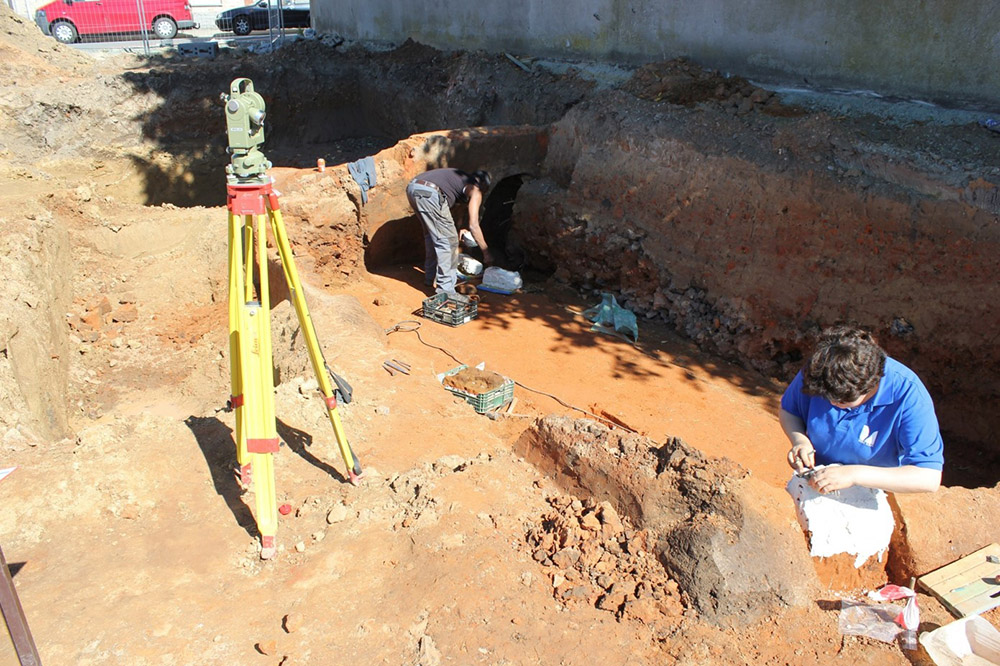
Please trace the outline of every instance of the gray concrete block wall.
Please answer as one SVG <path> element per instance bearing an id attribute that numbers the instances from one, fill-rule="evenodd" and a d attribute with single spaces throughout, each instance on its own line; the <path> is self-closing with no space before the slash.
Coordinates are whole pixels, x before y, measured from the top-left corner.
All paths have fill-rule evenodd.
<path id="1" fill-rule="evenodd" d="M 697 2 L 670 0 L 506 0 L 490 3 L 473 3 L 463 0 L 312 0 L 313 26 L 320 32 L 336 32 L 353 39 L 400 43 L 408 38 L 442 49 L 502 51 L 532 56 L 638 63 L 688 56 L 704 65 L 775 85 L 872 90 L 883 95 L 927 100 L 947 105 L 1000 110 L 1000 2 L 977 0 L 742 0 L 704 0 Z"/>

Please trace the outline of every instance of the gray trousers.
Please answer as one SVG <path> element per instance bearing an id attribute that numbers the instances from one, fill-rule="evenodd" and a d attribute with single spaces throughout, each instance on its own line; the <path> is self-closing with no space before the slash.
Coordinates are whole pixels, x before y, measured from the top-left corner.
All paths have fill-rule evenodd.
<path id="1" fill-rule="evenodd" d="M 459 250 L 457 229 L 446 199 L 437 189 L 412 182 L 407 186 L 406 193 L 410 204 L 420 219 L 423 227 L 425 247 L 425 283 L 431 286 L 436 280 L 436 293 L 446 292 L 454 293 L 457 281 L 457 269 Z"/>

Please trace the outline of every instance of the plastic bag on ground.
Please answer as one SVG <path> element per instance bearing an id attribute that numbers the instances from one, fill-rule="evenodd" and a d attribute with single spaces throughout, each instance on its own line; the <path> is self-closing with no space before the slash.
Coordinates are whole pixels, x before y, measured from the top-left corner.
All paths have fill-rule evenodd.
<path id="1" fill-rule="evenodd" d="M 519 273 L 514 271 L 510 271 L 494 266 L 485 269 L 483 273 L 482 286 L 497 291 L 510 293 L 519 290 L 523 285 L 523 281 Z"/>
<path id="2" fill-rule="evenodd" d="M 635 314 L 619 306 L 614 296 L 608 293 L 602 293 L 602 303 L 587 310 L 583 314 L 589 321 L 593 322 L 592 331 L 618 335 L 636 344 L 638 338 L 637 322 Z"/>
<path id="3" fill-rule="evenodd" d="M 869 598 L 876 601 L 894 601 L 907 598 L 907 602 L 904 608 L 895 619 L 896 623 L 906 630 L 916 630 L 920 622 L 920 616 L 915 591 L 907 587 L 890 584 L 876 591 L 872 591 L 867 594 Z"/>
<path id="4" fill-rule="evenodd" d="M 892 606 L 874 605 L 859 603 L 847 600 L 842 600 L 838 625 L 841 634 L 866 636 L 887 643 L 893 643 L 903 629 L 896 623 L 898 609 Z"/>

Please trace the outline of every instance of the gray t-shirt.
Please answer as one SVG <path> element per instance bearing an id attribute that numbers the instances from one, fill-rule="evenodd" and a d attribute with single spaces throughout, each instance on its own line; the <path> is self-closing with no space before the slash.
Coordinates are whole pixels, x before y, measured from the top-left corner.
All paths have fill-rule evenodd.
<path id="1" fill-rule="evenodd" d="M 468 199 L 463 189 L 473 182 L 469 173 L 453 168 L 443 168 L 426 171 L 416 179 L 432 183 L 438 187 L 448 200 L 449 207 L 459 203 L 465 203 Z"/>

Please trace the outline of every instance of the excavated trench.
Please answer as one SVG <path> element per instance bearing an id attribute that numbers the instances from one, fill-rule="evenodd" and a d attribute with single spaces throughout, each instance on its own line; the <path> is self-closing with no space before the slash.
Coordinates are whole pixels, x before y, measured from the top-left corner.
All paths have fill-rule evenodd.
<path id="1" fill-rule="evenodd" d="M 299 243 L 328 281 L 422 258 L 422 238 L 401 193 L 409 178 L 435 165 L 490 169 L 497 183 L 486 200 L 486 236 L 505 266 L 548 277 L 590 296 L 610 291 L 641 319 L 668 324 L 712 354 L 786 381 L 794 373 L 822 326 L 847 319 L 875 329 L 888 352 L 917 370 L 935 398 L 947 443 L 946 485 L 991 486 L 1000 479 L 997 400 L 997 319 L 1000 193 L 1000 143 L 976 136 L 974 127 L 900 125 L 873 117 L 835 117 L 794 107 L 738 78 L 724 78 L 681 61 L 643 69 L 624 87 L 601 90 L 583 76 L 521 70 L 501 57 L 444 54 L 412 43 L 385 54 L 340 52 L 314 42 L 281 52 L 281 57 L 195 63 L 166 61 L 123 76 L 123 91 L 150 100 L 146 111 L 119 121 L 138 124 L 159 159 L 132 158 L 150 204 L 224 205 L 220 165 L 227 163 L 221 108 L 215 99 L 236 75 L 250 77 L 269 105 L 266 152 L 289 187 L 283 206 L 290 223 L 303 222 Z M 663 538 L 651 549 L 706 616 L 728 614 L 720 600 L 743 599 L 735 612 L 750 617 L 770 603 L 802 603 L 812 584 L 793 573 L 754 578 L 769 566 L 759 558 L 777 544 L 794 562 L 798 535 L 780 534 L 750 510 L 746 497 L 769 492 L 677 443 L 668 448 L 618 439 L 604 461 L 607 435 L 552 422 L 521 440 L 520 451 L 556 476 L 566 476 L 586 494 L 609 493 L 622 514 Z M 364 205 L 344 164 L 374 154 L 378 165 L 378 195 Z M 324 156 L 333 180 L 319 182 L 302 170 Z M 650 480 L 669 480 L 657 491 Z"/>
<path id="2" fill-rule="evenodd" d="M 948 446 L 947 485 L 991 486 L 998 481 L 997 400 L 997 284 L 1000 144 L 974 127 L 895 123 L 877 116 L 839 117 L 783 105 L 777 97 L 738 79 L 726 79 L 682 61 L 645 67 L 620 89 L 599 90 L 583 77 L 553 75 L 538 67 L 529 75 L 499 58 L 446 55 L 412 43 L 386 54 L 332 56 L 315 68 L 301 65 L 318 61 L 308 48 L 281 64 L 245 68 L 269 103 L 268 151 L 276 165 L 307 167 L 325 155 L 328 165 L 376 154 L 383 192 L 400 192 L 415 172 L 443 164 L 492 170 L 498 183 L 487 199 L 485 225 L 492 244 L 501 244 L 503 265 L 549 275 L 591 297 L 607 290 L 642 319 L 664 322 L 696 342 L 704 350 L 782 380 L 790 379 L 822 326 L 848 320 L 874 329 L 888 352 L 917 370 L 934 396 Z M 422 240 L 402 197 L 385 197 L 363 206 L 345 176 L 349 200 L 331 206 L 355 218 L 329 227 L 346 234 L 334 256 L 319 256 L 319 263 L 348 272 L 420 260 Z M 147 122 L 147 135 L 171 137 L 216 160 L 208 136 L 173 136 L 168 128 L 208 127 L 205 104 L 189 99 L 189 116 L 171 113 L 172 124 Z M 168 70 L 144 75 L 142 85 L 168 95 L 162 109 L 181 110 L 175 75 Z M 207 76 L 197 90 L 223 90 L 232 71 L 226 67 L 214 80 Z M 483 130 L 444 129 L 486 126 Z"/>

